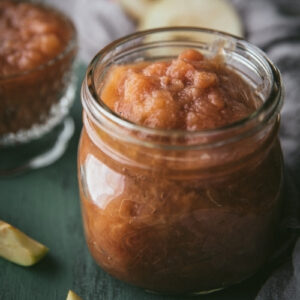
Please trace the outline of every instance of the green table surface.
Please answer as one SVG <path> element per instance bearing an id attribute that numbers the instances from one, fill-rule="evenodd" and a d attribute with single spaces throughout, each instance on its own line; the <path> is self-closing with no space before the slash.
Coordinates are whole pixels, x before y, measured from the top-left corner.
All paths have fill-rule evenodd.
<path id="1" fill-rule="evenodd" d="M 108 300 L 131 299 L 152 300 L 169 299 L 242 300 L 254 299 L 265 279 L 267 274 L 260 274 L 238 285 L 215 294 L 193 297 L 194 298 L 181 296 L 173 297 L 150 294 L 138 288 L 133 287 L 113 278 L 96 265 L 88 252 L 83 233 L 76 173 L 76 165 L 77 147 L 82 125 L 81 119 L 80 88 L 86 67 L 80 66 L 78 70 L 79 79 L 75 102 L 71 112 L 76 124 L 75 133 L 63 157 L 50 166 L 12 178 L 0 178 L 0 218 L 14 225 L 32 237 L 48 246 L 51 250 L 44 259 L 33 267 L 21 267 L 0 258 L 0 300 L 28 300 L 41 299 L 58 300 L 65 299 L 69 289 L 73 290 L 86 300 L 94 300 L 103 299 Z"/>

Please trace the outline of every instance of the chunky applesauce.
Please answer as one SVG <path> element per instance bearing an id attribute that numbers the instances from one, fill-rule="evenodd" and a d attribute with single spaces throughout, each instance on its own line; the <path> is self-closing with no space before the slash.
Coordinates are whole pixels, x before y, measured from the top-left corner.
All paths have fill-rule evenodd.
<path id="1" fill-rule="evenodd" d="M 85 232 L 89 248 L 96 261 L 103 269 L 120 279 L 143 288 L 164 293 L 189 293 L 219 289 L 240 281 L 252 275 L 266 262 L 272 251 L 276 229 L 280 215 L 280 195 L 282 179 L 281 149 L 277 138 L 278 122 L 277 118 L 250 134 L 249 127 L 254 128 L 258 121 L 244 121 L 261 107 L 262 102 L 248 81 L 226 65 L 220 57 L 208 58 L 194 50 L 185 50 L 178 57 L 171 60 L 138 62 L 111 66 L 95 89 L 99 100 L 121 119 L 129 121 L 140 127 L 114 127 L 113 123 L 106 123 L 105 118 L 97 123 L 86 105 L 85 91 L 87 84 L 83 84 L 84 125 L 79 148 L 78 162 L 79 170 L 79 182 Z M 244 126 L 236 126 L 231 129 L 229 125 L 238 122 L 245 122 Z M 150 133 L 145 128 L 159 130 Z"/>
<path id="2" fill-rule="evenodd" d="M 0 5 L 0 118 L 0 137 L 5 134 L 13 133 L 31 128 L 33 125 L 46 122 L 51 108 L 59 101 L 69 81 L 69 74 L 76 51 L 75 36 L 75 30 L 71 21 L 61 13 L 47 6 L 26 1 L 1 0 Z"/>
<path id="3" fill-rule="evenodd" d="M 210 60 L 204 58 L 202 54 L 194 50 L 186 50 L 179 55 L 177 59 L 171 61 L 143 62 L 131 65 L 113 66 L 106 79 L 105 85 L 101 90 L 100 96 L 109 107 L 123 118 L 127 119 L 134 123 L 153 128 L 174 129 L 183 129 L 191 131 L 216 128 L 224 126 L 246 117 L 256 110 L 259 104 L 258 100 L 252 95 L 251 88 L 237 74 L 226 68 L 220 61 L 220 56 Z"/>

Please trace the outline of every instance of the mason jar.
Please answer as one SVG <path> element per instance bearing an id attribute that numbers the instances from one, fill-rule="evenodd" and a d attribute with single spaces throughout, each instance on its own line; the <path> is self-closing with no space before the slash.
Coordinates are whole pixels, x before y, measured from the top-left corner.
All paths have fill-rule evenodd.
<path id="1" fill-rule="evenodd" d="M 162 28 L 132 34 L 112 43 L 99 52 L 89 65 L 82 87 L 83 125 L 78 154 L 78 177 L 84 228 L 87 243 L 94 260 L 108 273 L 124 281 L 147 290 L 170 294 L 184 293 L 189 294 L 215 291 L 240 282 L 257 272 L 266 262 L 274 249 L 275 238 L 281 216 L 281 194 L 283 178 L 283 165 L 281 147 L 278 139 L 279 115 L 282 104 L 282 84 L 279 71 L 263 52 L 246 41 L 221 32 L 197 28 Z M 173 58 L 186 48 L 198 50 L 209 57 L 222 52 L 226 66 L 234 70 L 248 82 L 252 90 L 261 100 L 260 108 L 245 118 L 221 128 L 197 131 L 170 130 L 147 128 L 124 119 L 108 108 L 98 95 L 107 72 L 112 65 L 146 61 L 154 61 Z"/>

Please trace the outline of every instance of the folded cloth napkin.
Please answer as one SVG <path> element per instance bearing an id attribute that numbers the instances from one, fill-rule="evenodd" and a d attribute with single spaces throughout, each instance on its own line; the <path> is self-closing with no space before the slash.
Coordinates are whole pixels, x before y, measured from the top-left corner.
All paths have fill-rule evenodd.
<path id="1" fill-rule="evenodd" d="M 282 112 L 280 135 L 280 139 L 282 144 L 286 169 L 286 188 L 284 201 L 286 202 L 284 225 L 286 229 L 299 235 L 300 229 L 300 142 L 300 49 L 300 1 L 296 0 L 282 0 L 268 1 L 254 0 L 250 1 L 244 0 L 232 0 L 240 12 L 243 17 L 247 31 L 247 36 L 250 41 L 263 49 L 279 68 L 282 74 L 285 88 L 285 103 Z M 256 300 L 295 300 L 300 299 L 300 239 L 298 238 L 296 245 L 293 251 L 291 260 L 287 263 L 281 266 L 267 281 L 261 289 L 257 296 Z"/>
<path id="2" fill-rule="evenodd" d="M 135 31 L 135 27 L 133 23 L 124 13 L 117 1 L 111 0 L 44 0 L 46 2 L 59 8 L 72 18 L 75 23 L 78 32 L 79 44 L 79 59 L 88 64 L 96 53 L 102 48 L 114 40 Z"/>
<path id="3" fill-rule="evenodd" d="M 300 230 L 299 216 L 300 212 L 300 0 L 231 0 L 242 16 L 246 30 L 247 39 L 264 50 L 280 69 L 282 73 L 286 92 L 285 103 L 282 113 L 282 121 L 280 133 L 280 138 L 282 143 L 286 167 L 285 214 L 283 225 L 286 230 L 299 234 Z M 135 30 L 133 23 L 127 18 L 118 5 L 116 1 L 108 0 L 67 0 L 63 1 L 57 0 L 48 0 L 51 4 L 55 4 L 73 17 L 79 33 L 80 51 L 80 58 L 87 64 L 97 51 L 113 40 Z M 277 269 L 266 282 L 257 295 L 257 300 L 295 300 L 300 299 L 300 239 L 298 239 L 290 261 Z"/>

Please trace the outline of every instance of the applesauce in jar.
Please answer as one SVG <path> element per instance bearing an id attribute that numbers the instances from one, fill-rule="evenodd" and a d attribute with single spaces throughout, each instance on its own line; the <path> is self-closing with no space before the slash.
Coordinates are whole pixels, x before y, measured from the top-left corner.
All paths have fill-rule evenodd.
<path id="1" fill-rule="evenodd" d="M 99 52 L 89 67 L 82 89 L 83 116 L 84 126 L 79 146 L 78 161 L 78 174 L 84 226 L 87 243 L 93 257 L 101 267 L 115 277 L 145 289 L 163 293 L 201 293 L 220 289 L 246 279 L 264 265 L 272 253 L 277 227 L 280 220 L 282 173 L 282 156 L 277 134 L 279 123 L 279 112 L 282 101 L 280 76 L 276 68 L 262 52 L 246 42 L 221 33 L 195 28 L 169 28 L 137 33 L 117 41 Z M 154 37 L 169 30 L 193 33 L 199 43 L 197 50 L 191 48 L 189 40 L 172 40 L 172 45 L 176 44 L 177 56 L 173 56 L 174 48 L 170 48 L 170 57 L 161 57 L 160 47 L 166 53 L 169 46 Z M 224 42 L 223 54 L 216 56 L 213 40 Z M 153 38 L 151 43 L 146 39 L 150 34 Z"/>

